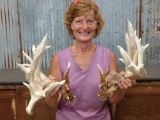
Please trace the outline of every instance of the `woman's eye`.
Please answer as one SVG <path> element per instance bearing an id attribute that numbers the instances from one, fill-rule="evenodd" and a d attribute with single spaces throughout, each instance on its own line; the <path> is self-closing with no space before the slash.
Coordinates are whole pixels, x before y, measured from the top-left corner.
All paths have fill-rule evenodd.
<path id="1" fill-rule="evenodd" d="M 89 22 L 93 22 L 93 20 L 89 20 Z"/>
<path id="2" fill-rule="evenodd" d="M 81 23 L 81 21 L 79 20 L 77 20 L 76 23 Z"/>
<path id="3" fill-rule="evenodd" d="M 94 23 L 94 21 L 92 20 L 88 20 L 90 21 L 86 21 L 90 24 Z"/>

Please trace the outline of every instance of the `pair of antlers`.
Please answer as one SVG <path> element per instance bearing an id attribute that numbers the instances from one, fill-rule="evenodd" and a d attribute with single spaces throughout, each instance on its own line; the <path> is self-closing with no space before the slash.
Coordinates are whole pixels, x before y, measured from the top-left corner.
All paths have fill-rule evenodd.
<path id="1" fill-rule="evenodd" d="M 24 51 L 23 55 L 29 60 L 30 64 L 18 64 L 21 70 L 25 72 L 27 83 L 22 83 L 29 89 L 31 98 L 26 110 L 29 115 L 32 115 L 33 113 L 32 111 L 35 104 L 39 99 L 43 98 L 47 95 L 54 89 L 57 87 L 62 86 L 62 88 L 60 92 L 59 92 L 69 103 L 73 101 L 75 97 L 75 95 L 70 91 L 69 86 L 69 77 L 68 79 L 70 63 L 69 65 L 66 72 L 65 79 L 60 82 L 52 82 L 48 87 L 44 89 L 45 85 L 51 82 L 49 78 L 42 72 L 39 66 L 40 60 L 46 49 L 47 49 L 51 46 L 47 46 L 45 45 L 47 38 L 48 34 L 47 33 L 39 45 L 35 48 L 35 46 L 32 47 L 33 57 L 33 59 L 28 56 Z M 142 78 L 146 76 L 147 74 L 146 70 L 144 69 L 143 58 L 144 50 L 149 46 L 148 44 L 144 46 L 141 45 L 141 39 L 140 39 L 136 36 L 136 32 L 133 27 L 129 20 L 128 23 L 129 34 L 126 33 L 126 37 L 125 38 L 127 47 L 127 51 L 124 50 L 121 46 L 117 46 L 119 49 L 120 53 L 122 57 L 120 60 L 125 64 L 125 78 L 129 78 L 133 79 Z M 102 100 L 106 100 L 109 95 L 110 94 L 117 89 L 116 85 L 118 81 L 117 76 L 118 74 L 114 72 L 110 72 L 109 76 L 107 71 L 104 75 L 103 73 L 99 65 L 98 64 L 98 68 L 100 73 L 100 85 L 101 89 L 98 93 L 98 95 Z"/>

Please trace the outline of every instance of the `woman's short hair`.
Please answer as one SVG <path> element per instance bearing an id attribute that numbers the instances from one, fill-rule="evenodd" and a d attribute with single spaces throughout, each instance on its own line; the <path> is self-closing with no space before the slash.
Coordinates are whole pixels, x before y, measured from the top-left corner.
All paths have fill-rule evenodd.
<path id="1" fill-rule="evenodd" d="M 104 24 L 104 21 L 100 13 L 100 11 L 96 3 L 92 0 L 80 0 L 76 3 L 74 3 L 74 0 L 67 9 L 65 13 L 65 24 L 67 29 L 70 36 L 74 38 L 73 32 L 71 28 L 71 24 L 73 21 L 75 17 L 83 16 L 84 15 L 89 12 L 92 12 L 94 16 L 96 21 L 97 21 L 97 28 L 95 32 L 95 36 L 93 37 L 97 37 L 100 33 L 103 28 Z"/>

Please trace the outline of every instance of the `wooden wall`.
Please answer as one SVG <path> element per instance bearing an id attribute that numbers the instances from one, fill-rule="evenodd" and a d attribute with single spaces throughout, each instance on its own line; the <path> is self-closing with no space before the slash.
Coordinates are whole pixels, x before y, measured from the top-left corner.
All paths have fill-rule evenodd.
<path id="1" fill-rule="evenodd" d="M 160 118 L 159 112 L 160 110 L 160 82 L 156 81 L 158 82 L 145 82 L 139 83 L 131 88 L 126 92 L 124 97 L 122 101 L 118 103 L 113 111 L 113 115 L 112 113 L 114 119 L 112 120 L 159 120 Z"/>
<path id="2" fill-rule="evenodd" d="M 112 120 L 159 120 L 160 118 L 159 112 L 160 110 L 160 82 L 143 82 L 135 85 L 126 92 L 122 101 L 120 102 L 115 106 L 111 106 L 110 113 L 111 111 Z M 33 115 L 31 116 L 28 115 L 25 110 L 27 106 L 30 99 L 29 91 L 28 90 L 25 86 L 21 85 L 0 85 L 0 118 L 2 118 L 5 120 L 55 120 L 55 116 L 56 110 L 54 110 L 47 106 L 44 99 L 39 100 L 35 105 L 33 111 Z"/>
<path id="3" fill-rule="evenodd" d="M 21 85 L 11 85 L 3 86 L 5 85 L 0 85 L 0 119 L 7 120 L 55 120 L 55 110 L 52 109 L 46 104 L 44 99 L 39 100 L 35 105 L 33 111 L 33 115 L 29 116 L 26 112 L 26 108 L 30 100 L 30 95 L 28 90 L 25 86 Z"/>

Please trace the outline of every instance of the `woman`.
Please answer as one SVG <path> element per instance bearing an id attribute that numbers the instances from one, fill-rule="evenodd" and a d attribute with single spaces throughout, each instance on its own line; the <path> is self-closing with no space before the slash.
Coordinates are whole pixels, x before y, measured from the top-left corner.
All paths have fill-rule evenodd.
<path id="1" fill-rule="evenodd" d="M 118 103 L 122 99 L 125 90 L 132 86 L 132 82 L 130 79 L 126 79 L 122 78 L 118 84 L 119 88 L 114 93 L 110 94 L 107 100 L 103 101 L 98 97 L 97 92 L 99 91 L 100 79 L 100 75 L 98 69 L 97 64 L 99 64 L 104 74 L 106 70 L 118 72 L 118 67 L 116 57 L 113 51 L 93 43 L 93 38 L 97 37 L 100 33 L 104 25 L 104 22 L 102 18 L 98 7 L 93 0 L 74 0 L 70 5 L 67 10 L 65 14 L 65 24 L 68 31 L 69 35 L 75 39 L 75 43 L 67 48 L 63 50 L 56 53 L 53 57 L 51 61 L 50 67 L 50 71 L 49 73 L 52 79 L 56 81 L 60 81 L 64 79 L 64 74 L 65 74 L 68 63 L 71 63 L 69 77 L 70 81 L 69 86 L 71 90 L 76 96 L 75 100 L 70 104 L 64 99 L 60 99 L 58 103 L 58 94 L 57 96 L 58 89 L 53 91 L 50 95 L 46 97 L 46 102 L 53 108 L 58 108 L 56 115 L 56 120 L 110 120 L 110 115 L 109 110 L 107 104 L 108 100 L 112 104 Z M 119 73 L 123 76 L 123 72 Z"/>

